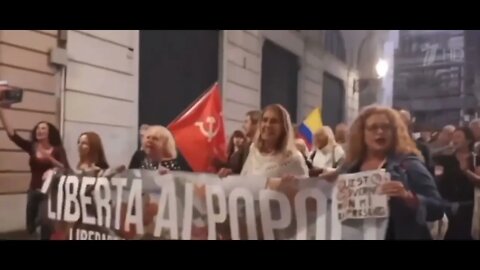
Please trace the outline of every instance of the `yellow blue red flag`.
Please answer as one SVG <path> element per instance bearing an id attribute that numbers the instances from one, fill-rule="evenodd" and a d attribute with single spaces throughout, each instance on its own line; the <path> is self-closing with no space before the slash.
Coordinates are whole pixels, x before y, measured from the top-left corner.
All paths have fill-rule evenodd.
<path id="1" fill-rule="evenodd" d="M 299 132 L 302 137 L 310 149 L 313 144 L 313 137 L 316 132 L 323 126 L 322 117 L 320 108 L 315 108 L 306 118 L 300 125 L 299 128 Z"/>

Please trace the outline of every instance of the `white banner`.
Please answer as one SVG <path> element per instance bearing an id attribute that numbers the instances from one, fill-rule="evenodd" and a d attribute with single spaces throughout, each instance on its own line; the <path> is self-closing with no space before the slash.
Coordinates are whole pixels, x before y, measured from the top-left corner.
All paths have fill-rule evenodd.
<path id="1" fill-rule="evenodd" d="M 355 174 L 340 178 L 340 187 L 345 184 L 356 189 L 345 198 L 345 194 L 339 195 L 335 186 L 321 179 L 299 179 L 293 189 L 285 190 L 274 190 L 267 188 L 267 178 L 252 176 L 232 176 L 222 179 L 215 175 L 178 172 L 162 175 L 155 171 L 132 170 L 110 179 L 104 178 L 81 177 L 76 175 L 54 176 L 46 181 L 43 190 L 49 194 L 46 204 L 48 218 L 56 228 L 55 239 L 188 239 L 252 239 L 294 239 L 299 240 L 384 239 L 388 221 L 388 210 L 386 197 L 378 195 L 375 190 L 386 179 L 383 171 Z M 347 203 L 345 208 L 342 204 L 344 199 Z M 339 214 L 338 205 L 343 213 Z M 375 180 L 380 175 L 381 181 Z M 365 179 L 361 184 L 358 179 Z"/>

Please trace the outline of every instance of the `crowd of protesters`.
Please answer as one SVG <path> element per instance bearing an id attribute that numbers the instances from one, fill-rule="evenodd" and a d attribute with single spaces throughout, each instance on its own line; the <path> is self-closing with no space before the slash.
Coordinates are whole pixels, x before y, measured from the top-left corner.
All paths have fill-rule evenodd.
<path id="1" fill-rule="evenodd" d="M 440 132 L 432 134 L 425 133 L 415 140 L 412 130 L 412 117 L 408 111 L 379 106 L 371 106 L 363 109 L 350 126 L 343 123 L 333 128 L 324 126 L 315 132 L 313 148 L 309 149 L 290 120 L 290 114 L 282 105 L 274 104 L 266 107 L 261 111 L 251 111 L 246 114 L 243 129 L 233 132 L 227 148 L 228 159 L 218 167 L 218 175 L 224 177 L 234 174 L 264 176 L 269 178 L 266 188 L 288 192 L 295 188 L 295 182 L 307 177 L 318 177 L 319 181 L 334 181 L 339 174 L 384 169 L 390 174 L 392 179 L 381 187 L 382 192 L 389 197 L 390 214 L 386 239 L 432 239 L 429 223 L 448 219 L 448 228 L 443 239 L 472 239 L 472 219 L 474 215 L 474 196 L 475 186 L 480 184 L 480 171 L 478 155 L 480 148 L 480 120 L 475 120 L 463 127 L 445 126 Z M 26 213 L 27 229 L 32 234 L 40 226 L 42 239 L 52 239 L 52 228 L 39 220 L 42 179 L 45 173 L 53 168 L 76 171 L 89 176 L 111 175 L 126 168 L 110 168 L 100 137 L 96 132 L 83 132 L 78 139 L 79 163 L 73 166 L 68 162 L 59 132 L 53 124 L 41 121 L 32 129 L 31 138 L 24 138 L 18 134 L 3 112 L 3 104 L 0 108 L 0 119 L 11 141 L 28 154 L 31 176 Z M 141 126 L 141 148 L 132 155 L 128 169 L 165 170 L 188 170 L 179 165 L 175 141 L 168 128 L 158 126 Z"/>

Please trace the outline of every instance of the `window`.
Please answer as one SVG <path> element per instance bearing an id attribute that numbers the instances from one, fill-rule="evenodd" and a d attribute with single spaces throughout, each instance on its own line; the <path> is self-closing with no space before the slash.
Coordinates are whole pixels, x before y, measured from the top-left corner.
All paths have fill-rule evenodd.
<path id="1" fill-rule="evenodd" d="M 338 30 L 327 30 L 325 34 L 325 50 L 330 53 L 337 57 L 340 61 L 346 62 L 346 54 L 345 49 L 344 40 L 340 31 Z"/>
<path id="2" fill-rule="evenodd" d="M 291 120 L 295 123 L 297 114 L 298 72 L 299 68 L 298 57 L 292 53 L 284 49 L 270 41 L 266 40 L 263 46 L 262 55 L 261 102 L 261 106 L 264 107 L 268 105 L 278 103 L 284 106 L 291 115 Z"/>
<path id="3" fill-rule="evenodd" d="M 344 83 L 342 80 L 327 73 L 324 73 L 323 78 L 323 88 L 322 111 L 323 124 L 329 126 L 333 128 L 338 124 L 345 120 L 344 116 L 345 106 L 345 90 Z"/>

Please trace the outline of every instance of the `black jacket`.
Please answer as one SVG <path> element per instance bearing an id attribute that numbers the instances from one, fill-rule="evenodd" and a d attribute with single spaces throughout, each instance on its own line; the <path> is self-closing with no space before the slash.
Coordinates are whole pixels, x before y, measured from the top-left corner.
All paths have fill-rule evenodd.
<path id="1" fill-rule="evenodd" d="M 431 152 L 427 144 L 420 140 L 416 140 L 416 144 L 417 148 L 421 153 L 424 159 L 425 164 L 428 170 L 434 175 L 434 166 L 432 157 Z"/>
<path id="2" fill-rule="evenodd" d="M 249 154 L 250 146 L 251 146 L 251 142 L 246 142 L 239 150 L 232 154 L 228 161 L 228 167 L 232 170 L 234 174 L 240 174 L 243 168 L 243 166 Z"/>

